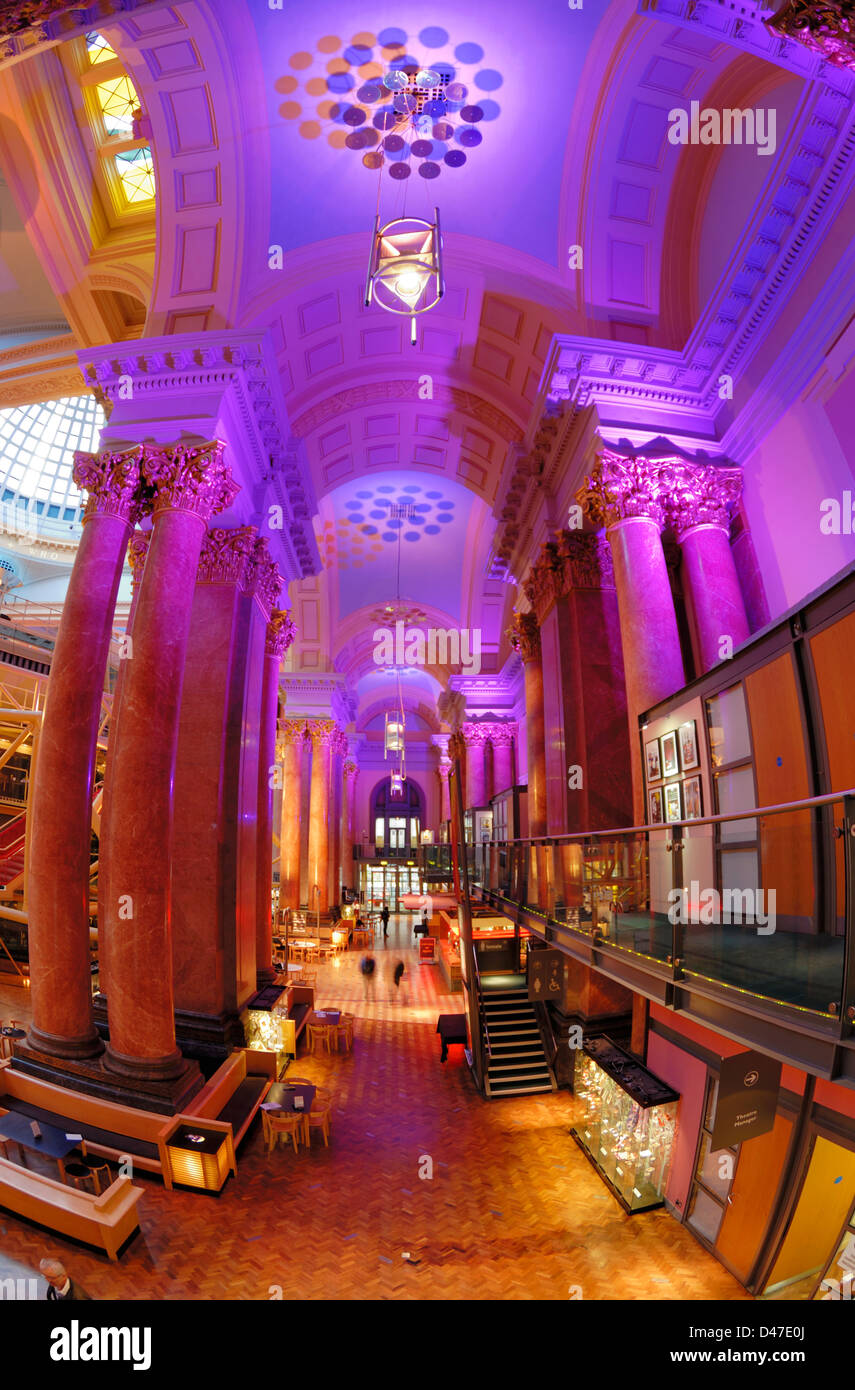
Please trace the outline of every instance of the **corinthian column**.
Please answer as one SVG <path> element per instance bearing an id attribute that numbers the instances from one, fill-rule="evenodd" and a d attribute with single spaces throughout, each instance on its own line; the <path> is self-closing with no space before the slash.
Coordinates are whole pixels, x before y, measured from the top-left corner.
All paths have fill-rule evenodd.
<path id="1" fill-rule="evenodd" d="M 147 449 L 142 464 L 143 481 L 153 498 L 153 531 L 134 622 L 134 648 L 110 736 L 114 743 L 113 772 L 105 791 L 104 857 L 108 866 L 109 892 L 104 907 L 104 921 L 110 944 L 109 1044 L 104 1063 L 112 1071 L 141 1083 L 174 1082 L 183 1095 L 199 1083 L 175 1044 L 172 973 L 170 846 L 172 800 L 181 695 L 193 597 L 201 549 L 209 517 L 231 504 L 238 490 L 224 462 L 222 443 Z"/>
<path id="2" fill-rule="evenodd" d="M 461 725 L 461 731 L 464 737 L 466 746 L 466 796 L 465 805 L 467 809 L 484 806 L 486 795 L 486 781 L 485 754 L 487 738 L 483 726 L 471 722 Z"/>
<path id="3" fill-rule="evenodd" d="M 493 750 L 493 796 L 514 786 L 513 767 L 513 725 L 509 723 L 497 723 L 489 726 L 489 735 Z"/>
<path id="4" fill-rule="evenodd" d="M 59 1058 L 92 1057 L 103 1049 L 92 1019 L 89 937 L 89 886 L 92 786 L 103 687 L 117 594 L 130 532 L 142 509 L 139 502 L 139 467 L 142 447 L 125 452 L 75 455 L 73 475 L 77 487 L 90 493 L 83 519 L 83 532 L 70 579 L 53 657 L 32 788 L 29 859 L 29 945 L 32 1015 L 29 1043 L 34 1050 Z"/>
<path id="5" fill-rule="evenodd" d="M 514 627 L 510 633 L 512 644 L 519 654 L 524 664 L 524 676 L 526 721 L 529 838 L 535 838 L 546 834 L 546 774 L 545 751 L 544 688 L 539 626 L 533 613 L 515 614 Z"/>
<path id="6" fill-rule="evenodd" d="M 344 788 L 344 801 L 342 835 L 342 884 L 351 889 L 355 888 L 355 873 L 353 857 L 353 835 L 356 783 L 359 771 L 358 765 L 351 755 L 345 762 L 342 769 Z"/>
<path id="7" fill-rule="evenodd" d="M 332 720 L 308 720 L 307 727 L 312 743 L 312 760 L 310 790 L 310 813 L 308 859 L 308 907 L 310 911 L 327 911 L 329 907 L 329 890 L 328 886 L 330 837 L 329 816 L 329 799 L 332 750 L 338 732 Z"/>
<path id="8" fill-rule="evenodd" d="M 296 911 L 300 906 L 301 865 L 300 861 L 301 841 L 302 768 L 306 731 L 306 721 L 284 719 L 280 724 L 283 769 L 282 814 L 280 833 L 280 908 Z"/>
<path id="9" fill-rule="evenodd" d="M 682 551 L 685 580 L 691 598 L 696 624 L 701 665 L 706 671 L 728 656 L 750 636 L 743 598 L 729 540 L 731 514 L 741 494 L 743 473 L 738 468 L 716 468 L 675 460 L 670 471 L 668 513 Z"/>
<path id="10" fill-rule="evenodd" d="M 272 818 L 273 783 L 272 773 L 275 761 L 280 665 L 284 654 L 294 639 L 295 627 L 290 614 L 283 610 L 272 609 L 266 635 L 260 718 L 258 784 L 257 862 L 256 897 L 256 969 L 259 988 L 276 976 L 272 966 L 272 906 L 273 823 Z"/>

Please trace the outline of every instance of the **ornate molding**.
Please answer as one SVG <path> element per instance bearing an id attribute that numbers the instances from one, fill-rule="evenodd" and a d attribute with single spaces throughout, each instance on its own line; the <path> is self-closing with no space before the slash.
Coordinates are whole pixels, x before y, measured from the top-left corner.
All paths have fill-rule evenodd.
<path id="1" fill-rule="evenodd" d="M 148 509 L 141 496 L 141 467 L 145 453 L 142 445 L 128 450 L 113 452 L 107 450 L 94 454 L 81 451 L 75 451 L 72 475 L 75 486 L 89 494 L 83 517 L 84 525 L 94 517 L 101 515 L 115 517 L 134 527 Z"/>
<path id="2" fill-rule="evenodd" d="M 541 660 L 541 646 L 539 625 L 535 614 L 531 612 L 514 614 L 513 626 L 508 630 L 507 635 L 512 646 L 525 664 Z"/>
<path id="3" fill-rule="evenodd" d="M 665 522 L 665 498 L 663 494 L 660 462 L 643 457 L 622 455 L 605 448 L 576 496 L 585 513 L 596 527 L 610 527 L 630 518 L 643 518 L 653 521 L 661 532 Z"/>
<path id="4" fill-rule="evenodd" d="M 277 565 L 269 553 L 269 543 L 266 537 L 258 537 L 255 542 L 246 572 L 246 591 L 256 596 L 267 614 L 272 614 L 275 610 L 284 582 Z"/>
<path id="5" fill-rule="evenodd" d="M 809 50 L 835 66 L 855 71 L 855 4 L 842 0 L 787 0 L 772 18 L 763 18 L 763 23 L 772 34 L 795 39 Z"/>
<path id="6" fill-rule="evenodd" d="M 488 739 L 494 748 L 498 746 L 510 747 L 516 735 L 516 722 L 492 722 L 481 726 L 484 730 Z"/>
<path id="7" fill-rule="evenodd" d="M 418 376 L 403 380 L 374 382 L 347 388 L 306 409 L 293 422 L 294 433 L 303 438 L 328 422 L 359 407 L 384 402 L 419 401 L 419 385 Z M 434 388 L 434 400 L 451 404 L 455 409 L 468 415 L 507 441 L 521 440 L 523 429 L 499 409 L 476 394 L 436 382 Z"/>
<path id="8" fill-rule="evenodd" d="M 296 626 L 292 618 L 290 611 L 275 609 L 271 611 L 267 629 L 265 649 L 266 654 L 281 659 L 293 642 L 296 634 Z"/>
<path id="9" fill-rule="evenodd" d="M 278 737 L 282 742 L 303 743 L 308 735 L 306 719 L 296 719 L 284 718 L 279 721 L 278 730 Z"/>
<path id="10" fill-rule="evenodd" d="M 486 744 L 489 739 L 489 725 L 469 722 L 468 722 L 461 725 L 460 731 L 463 735 L 467 747 L 482 746 Z"/>
<path id="11" fill-rule="evenodd" d="M 312 741 L 313 748 L 324 746 L 332 749 L 335 745 L 340 731 L 333 720 L 325 719 L 309 718 L 304 722 L 307 735 Z"/>
<path id="12" fill-rule="evenodd" d="M 668 488 L 667 515 L 679 543 L 694 528 L 700 526 L 714 526 L 729 534 L 732 513 L 738 504 L 742 493 L 743 477 L 741 469 L 704 467 L 688 462 L 667 459 L 662 466 L 663 485 Z"/>
<path id="13" fill-rule="evenodd" d="M 584 532 L 561 530 L 556 541 L 545 544 L 524 585 L 524 591 L 540 624 L 556 602 L 575 589 L 597 589 L 614 588 L 614 572 L 610 546 L 603 538 Z"/>
<path id="14" fill-rule="evenodd" d="M 235 528 L 213 528 L 206 532 L 200 556 L 197 582 L 205 584 L 242 584 L 252 551 L 257 529 L 251 526 Z"/>
<path id="15" fill-rule="evenodd" d="M 141 472 L 144 486 L 150 498 L 155 518 L 163 512 L 177 510 L 189 512 L 206 521 L 213 515 L 228 508 L 240 490 L 224 460 L 224 444 L 219 439 L 198 445 L 177 444 L 165 447 L 150 447 L 145 449 L 141 463 Z"/>
<path id="16" fill-rule="evenodd" d="M 148 554 L 152 532 L 135 531 L 129 539 L 127 556 L 129 566 L 132 572 L 133 586 L 135 590 L 141 580 Z"/>

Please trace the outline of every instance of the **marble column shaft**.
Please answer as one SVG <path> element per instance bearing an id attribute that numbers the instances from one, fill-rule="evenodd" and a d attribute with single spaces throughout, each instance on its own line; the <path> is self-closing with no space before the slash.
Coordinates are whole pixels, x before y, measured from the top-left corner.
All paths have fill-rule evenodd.
<path id="1" fill-rule="evenodd" d="M 110 894 L 105 906 L 105 922 L 110 941 L 109 1045 L 104 1062 L 115 1073 L 147 1079 L 176 1078 L 187 1068 L 175 1043 L 172 972 L 170 852 L 172 800 L 181 695 L 197 569 L 208 518 L 231 503 L 237 490 L 222 459 L 222 444 L 153 448 L 143 460 L 143 479 L 154 494 L 154 525 L 134 623 L 134 649 L 111 733 L 115 748 L 112 777 L 105 790 L 105 855 L 108 859 Z"/>
<path id="2" fill-rule="evenodd" d="M 319 909 L 324 912 L 329 909 L 329 874 L 330 852 L 329 802 L 332 750 L 337 731 L 331 721 L 311 720 L 306 722 L 312 742 L 312 761 L 310 783 L 310 813 L 308 859 L 308 908 L 311 913 Z"/>
<path id="3" fill-rule="evenodd" d="M 92 789 L 102 694 L 117 595 L 129 536 L 138 514 L 139 463 L 141 448 L 123 452 L 75 456 L 74 479 L 78 487 L 89 492 L 81 539 L 68 587 L 52 662 L 48 697 L 44 711 L 32 788 L 29 858 L 29 946 L 32 1011 L 30 1046 L 59 1057 L 88 1057 L 103 1050 L 92 1017 L 89 936 L 89 887 Z"/>
<path id="4" fill-rule="evenodd" d="M 257 866 L 256 895 L 256 969 L 259 986 L 271 981 L 275 974 L 272 964 L 273 780 L 275 766 L 278 707 L 279 675 L 282 658 L 294 636 L 294 625 L 287 611 L 273 609 L 271 614 L 266 636 L 260 719 L 258 780 Z"/>
<path id="5" fill-rule="evenodd" d="M 347 759 L 343 765 L 344 795 L 342 834 L 342 884 L 351 889 L 355 888 L 355 869 L 353 857 L 353 835 L 356 786 L 359 769 L 355 761 Z"/>
<path id="6" fill-rule="evenodd" d="M 280 736 L 282 745 L 283 773 L 282 815 L 280 833 L 280 908 L 295 911 L 300 907 L 301 861 L 301 820 L 303 761 L 306 722 L 285 720 L 280 727 Z"/>
<path id="7" fill-rule="evenodd" d="M 483 730 L 476 724 L 463 724 L 462 729 L 466 745 L 466 794 L 465 809 L 484 806 L 486 799 L 486 781 L 485 758 L 486 739 Z"/>

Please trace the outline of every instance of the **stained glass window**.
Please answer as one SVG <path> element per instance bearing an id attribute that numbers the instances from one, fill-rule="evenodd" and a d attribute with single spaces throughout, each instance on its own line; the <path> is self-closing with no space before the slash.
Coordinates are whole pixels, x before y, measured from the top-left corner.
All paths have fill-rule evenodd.
<path id="1" fill-rule="evenodd" d="M 151 147 L 145 146 L 125 151 L 115 156 L 115 163 L 127 201 L 131 204 L 153 200 L 155 196 L 155 182 Z"/>
<path id="2" fill-rule="evenodd" d="M 96 94 L 103 116 L 107 136 L 132 136 L 134 113 L 140 105 L 136 90 L 128 77 L 121 76 L 100 84 L 96 87 Z"/>
<path id="3" fill-rule="evenodd" d="M 93 396 L 79 396 L 8 409 L 0 410 L 0 524 L 7 528 L 18 529 L 39 528 L 39 518 L 61 523 L 78 524 L 84 501 L 71 478 L 75 450 L 95 452 L 106 417 Z"/>
<path id="4" fill-rule="evenodd" d="M 92 32 L 86 35 L 86 44 L 89 61 L 92 66 L 101 63 L 117 60 L 117 54 L 106 39 L 100 33 Z"/>

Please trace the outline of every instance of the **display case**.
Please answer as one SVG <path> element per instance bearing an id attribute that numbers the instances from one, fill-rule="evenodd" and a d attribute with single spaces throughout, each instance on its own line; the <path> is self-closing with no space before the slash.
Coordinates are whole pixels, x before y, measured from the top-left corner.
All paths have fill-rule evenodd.
<path id="1" fill-rule="evenodd" d="M 634 1056 L 605 1036 L 587 1038 L 575 1057 L 574 1091 L 584 1108 L 584 1118 L 570 1132 L 627 1211 L 633 1214 L 663 1205 L 676 1125 L 679 1095 L 645 1068 Z"/>

